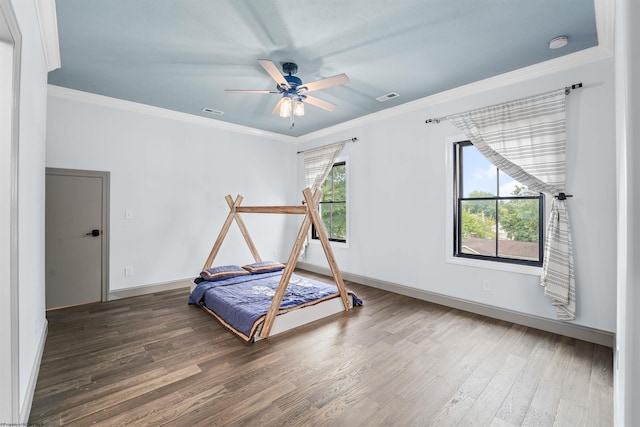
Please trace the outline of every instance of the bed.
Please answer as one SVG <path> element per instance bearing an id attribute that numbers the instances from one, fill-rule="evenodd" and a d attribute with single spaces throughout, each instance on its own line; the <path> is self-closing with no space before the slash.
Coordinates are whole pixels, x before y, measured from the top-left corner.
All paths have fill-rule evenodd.
<path id="1" fill-rule="evenodd" d="M 194 280 L 194 285 L 188 303 L 199 305 L 246 342 L 251 342 L 336 313 L 350 310 L 353 306 L 363 304 L 353 293 L 347 290 L 331 248 L 319 211 L 318 205 L 322 194 L 317 188 L 312 192 L 309 187 L 302 191 L 304 199 L 303 206 L 240 206 L 244 197 L 238 195 L 234 200 L 229 194 L 225 198 L 230 210 L 226 219 L 198 278 Z M 303 218 L 286 265 L 271 261 L 263 261 L 241 217 L 242 213 L 301 215 Z M 300 257 L 312 224 L 316 227 L 316 231 L 327 260 L 335 286 L 309 279 L 293 274 L 297 262 Z M 256 263 L 241 267 L 233 265 L 212 267 L 215 259 L 231 226 L 235 222 L 238 226 Z"/>
<path id="2" fill-rule="evenodd" d="M 206 270 L 194 281 L 194 286 L 189 298 L 189 303 L 201 307 L 220 322 L 223 326 L 247 343 L 251 343 L 261 338 L 260 333 L 277 288 L 281 280 L 285 266 L 274 262 L 262 262 L 243 267 L 231 266 L 216 267 Z M 270 335 L 276 334 L 345 310 L 337 286 L 328 284 L 298 275 L 292 274 L 275 319 Z M 348 295 L 349 308 L 363 304 L 352 291 L 347 291 Z M 255 265 L 273 267 L 251 272 L 245 269 Z M 212 277 L 212 270 L 214 275 L 221 271 L 225 274 Z"/>

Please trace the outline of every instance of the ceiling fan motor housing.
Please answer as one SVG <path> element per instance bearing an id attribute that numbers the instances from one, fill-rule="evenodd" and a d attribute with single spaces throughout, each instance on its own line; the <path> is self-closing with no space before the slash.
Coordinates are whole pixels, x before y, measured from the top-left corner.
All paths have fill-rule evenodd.
<path id="1" fill-rule="evenodd" d="M 288 62 L 286 62 L 282 64 L 282 69 L 284 73 L 289 75 L 294 74 L 296 74 L 298 70 L 298 67 L 296 63 Z"/>
<path id="2" fill-rule="evenodd" d="M 288 96 L 293 96 L 297 95 L 298 90 L 297 88 L 302 84 L 302 80 L 297 77 L 292 75 L 298 71 L 298 67 L 296 63 L 287 62 L 282 64 L 283 72 L 287 74 L 283 76 L 289 85 L 289 90 L 285 87 L 278 85 L 278 90 L 284 93 Z"/>
<path id="3" fill-rule="evenodd" d="M 296 88 L 302 84 L 302 80 L 299 78 L 295 76 L 287 75 L 288 76 L 284 76 L 285 80 L 289 83 L 289 85 L 291 88 L 291 90 L 295 90 Z"/>

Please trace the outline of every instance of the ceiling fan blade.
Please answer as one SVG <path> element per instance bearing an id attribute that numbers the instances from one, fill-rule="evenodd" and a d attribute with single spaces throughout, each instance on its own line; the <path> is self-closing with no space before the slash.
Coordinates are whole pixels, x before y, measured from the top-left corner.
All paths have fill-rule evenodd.
<path id="1" fill-rule="evenodd" d="M 272 114 L 275 115 L 279 115 L 280 111 L 280 109 L 281 105 L 284 100 L 284 96 L 283 98 L 280 98 L 280 99 L 272 111 Z"/>
<path id="2" fill-rule="evenodd" d="M 307 95 L 304 101 L 304 102 L 327 111 L 334 111 L 336 107 L 336 105 L 319 99 L 314 97 L 308 96 Z"/>
<path id="3" fill-rule="evenodd" d="M 289 84 L 281 73 L 272 61 L 268 60 L 257 60 L 260 64 L 265 70 L 279 85 L 284 87 L 288 89 L 291 88 Z"/>
<path id="4" fill-rule="evenodd" d="M 266 90 L 245 90 L 229 89 L 225 89 L 225 92 L 234 93 L 246 93 L 267 94 L 275 94 L 279 93 L 278 91 Z"/>
<path id="5" fill-rule="evenodd" d="M 343 73 L 338 75 L 323 79 L 301 85 L 300 88 L 301 91 L 306 88 L 306 92 L 309 92 L 347 83 L 350 81 L 349 77 Z"/>

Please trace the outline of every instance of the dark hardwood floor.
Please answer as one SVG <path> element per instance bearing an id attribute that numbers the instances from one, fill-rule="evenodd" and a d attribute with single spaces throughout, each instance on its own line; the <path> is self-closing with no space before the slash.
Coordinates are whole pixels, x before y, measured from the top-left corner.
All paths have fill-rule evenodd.
<path id="1" fill-rule="evenodd" d="M 535 426 L 612 426 L 612 349 L 346 282 L 364 301 L 364 306 L 250 345 L 243 344 L 201 309 L 187 305 L 188 288 L 47 312 L 49 330 L 29 422 L 37 425 L 106 426 L 130 425 L 175 426 L 219 425 L 284 426 Z"/>

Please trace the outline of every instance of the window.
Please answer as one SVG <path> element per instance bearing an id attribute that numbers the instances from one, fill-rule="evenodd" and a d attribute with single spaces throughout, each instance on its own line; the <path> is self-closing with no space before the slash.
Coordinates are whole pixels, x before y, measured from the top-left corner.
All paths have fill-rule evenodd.
<path id="1" fill-rule="evenodd" d="M 346 162 L 342 161 L 334 164 L 331 169 L 321 188 L 322 196 L 319 205 L 320 214 L 330 241 L 341 242 L 346 243 L 347 235 L 347 185 Z M 312 239 L 319 239 L 316 228 L 312 226 Z"/>
<path id="2" fill-rule="evenodd" d="M 489 162 L 469 141 L 455 143 L 454 164 L 454 256 L 537 266 L 542 266 L 543 238 L 544 198 L 543 194 L 528 190 L 526 186 L 514 180 Z"/>

